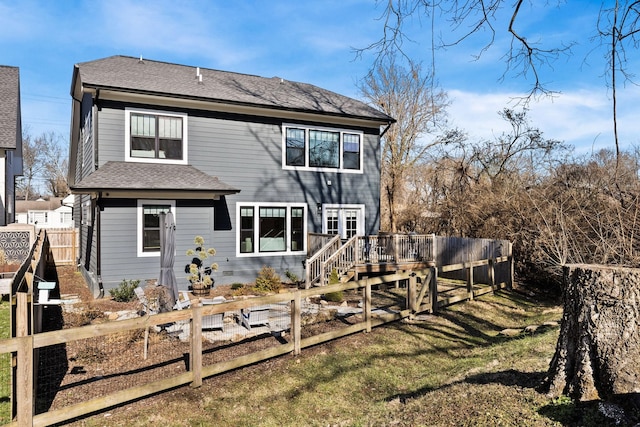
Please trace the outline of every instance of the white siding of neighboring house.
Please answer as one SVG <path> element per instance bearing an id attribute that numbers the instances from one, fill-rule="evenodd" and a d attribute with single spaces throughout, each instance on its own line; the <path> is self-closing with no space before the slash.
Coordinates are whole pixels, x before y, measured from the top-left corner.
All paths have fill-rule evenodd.
<path id="1" fill-rule="evenodd" d="M 55 210 L 31 209 L 25 212 L 20 212 L 16 214 L 16 223 L 31 224 L 39 228 L 73 228 L 75 224 L 72 215 L 73 211 L 71 205 L 73 202 L 72 196 L 68 196 L 72 199 L 66 198 L 61 206 Z"/>

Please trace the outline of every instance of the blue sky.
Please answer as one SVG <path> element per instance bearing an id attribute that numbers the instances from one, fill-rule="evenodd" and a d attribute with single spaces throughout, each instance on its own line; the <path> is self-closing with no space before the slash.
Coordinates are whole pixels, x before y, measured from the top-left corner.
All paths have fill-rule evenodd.
<path id="1" fill-rule="evenodd" d="M 356 83 L 367 73 L 373 58 L 371 53 L 357 60 L 353 49 L 366 46 L 381 37 L 383 5 L 371 0 L 271 1 L 182 1 L 178 0 L 134 1 L 117 0 L 101 1 L 66 0 L 62 1 L 0 0 L 0 64 L 20 67 L 23 125 L 34 136 L 51 130 L 68 139 L 70 112 L 70 82 L 74 64 L 119 54 L 177 63 L 311 83 L 342 94 L 360 98 Z M 590 53 L 588 38 L 594 34 L 600 1 L 573 0 L 561 7 L 545 7 L 549 0 L 531 0 L 517 25 L 530 41 L 548 43 L 579 40 L 572 57 L 560 57 L 540 78 L 551 88 L 560 92 L 555 98 L 539 100 L 530 106 L 530 119 L 547 137 L 566 141 L 582 152 L 613 146 L 610 94 L 602 77 L 604 66 L 599 52 Z M 474 38 L 452 47 L 435 51 L 435 60 L 438 83 L 449 95 L 451 103 L 448 113 L 450 123 L 465 130 L 472 139 L 489 138 L 507 129 L 496 113 L 529 88 L 528 81 L 508 73 L 501 82 L 505 67 L 501 58 L 510 40 L 504 36 L 507 20 L 500 25 L 494 46 L 475 62 L 472 58 L 489 38 Z M 405 44 L 411 56 L 429 66 L 431 58 L 431 34 L 450 40 L 455 36 L 445 18 L 438 15 L 433 33 L 428 20 L 414 20 L 411 30 L 412 41 Z M 619 108 L 620 137 L 623 147 L 637 146 L 640 127 L 637 102 L 640 89 L 628 84 L 620 93 Z M 630 60 L 637 62 L 633 51 Z"/>

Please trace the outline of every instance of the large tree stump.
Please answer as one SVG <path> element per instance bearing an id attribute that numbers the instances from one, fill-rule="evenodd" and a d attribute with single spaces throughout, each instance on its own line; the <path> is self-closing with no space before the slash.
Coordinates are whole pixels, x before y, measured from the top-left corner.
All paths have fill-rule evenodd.
<path id="1" fill-rule="evenodd" d="M 594 265 L 570 265 L 565 268 L 565 282 L 563 291 L 564 309 L 556 352 L 551 362 L 546 383 L 550 394 L 556 396 L 564 394 L 578 400 L 601 399 L 611 401 L 630 398 L 636 406 L 640 390 L 640 269 Z"/>

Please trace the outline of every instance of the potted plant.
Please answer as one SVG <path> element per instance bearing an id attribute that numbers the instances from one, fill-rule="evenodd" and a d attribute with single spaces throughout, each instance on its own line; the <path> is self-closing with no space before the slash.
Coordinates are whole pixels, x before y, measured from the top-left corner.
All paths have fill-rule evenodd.
<path id="1" fill-rule="evenodd" d="M 215 256 L 216 252 L 214 248 L 205 249 L 205 245 L 204 238 L 200 236 L 196 236 L 194 240 L 195 249 L 189 249 L 186 254 L 192 257 L 191 262 L 185 266 L 185 271 L 188 275 L 187 278 L 191 284 L 189 288 L 195 296 L 204 296 L 208 295 L 211 288 L 215 282 L 211 276 L 212 272 L 217 271 L 218 267 L 217 262 L 206 266 L 205 261 L 210 257 Z"/>

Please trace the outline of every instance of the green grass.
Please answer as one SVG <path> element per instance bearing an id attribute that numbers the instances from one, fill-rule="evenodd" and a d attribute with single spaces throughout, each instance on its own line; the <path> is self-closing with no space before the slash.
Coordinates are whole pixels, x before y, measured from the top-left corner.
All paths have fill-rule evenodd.
<path id="1" fill-rule="evenodd" d="M 560 426 L 565 425 L 606 426 L 608 421 L 596 411 L 565 398 L 551 399 L 538 390 L 548 368 L 558 336 L 558 327 L 539 328 L 535 333 L 506 337 L 498 333 L 505 328 L 520 328 L 561 318 L 561 309 L 556 305 L 538 302 L 513 292 L 504 292 L 497 295 L 486 295 L 477 300 L 448 307 L 437 316 L 428 316 L 408 322 L 398 322 L 304 350 L 300 356 L 285 356 L 207 379 L 199 390 L 186 387 L 108 411 L 80 421 L 77 425 L 98 426 L 106 422 L 110 425 L 235 426 L 370 426 L 384 425 L 405 426 L 521 426 Z"/>
<path id="2" fill-rule="evenodd" d="M 9 353 L 0 354 L 0 423 L 5 424 L 10 421 L 10 387 L 11 357 Z M 0 303 L 0 339 L 5 339 L 10 337 L 10 302 L 3 300 Z"/>

